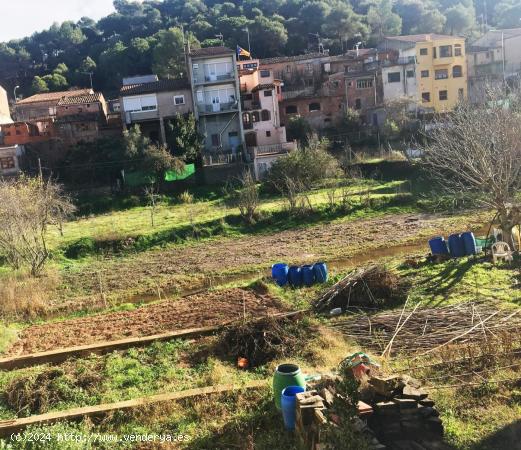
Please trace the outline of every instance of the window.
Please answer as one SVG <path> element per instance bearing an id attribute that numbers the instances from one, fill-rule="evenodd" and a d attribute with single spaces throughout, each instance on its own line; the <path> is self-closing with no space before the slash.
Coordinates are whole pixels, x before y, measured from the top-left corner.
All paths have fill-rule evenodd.
<path id="1" fill-rule="evenodd" d="M 255 111 L 251 113 L 252 122 L 256 123 L 254 122 L 259 122 L 260 120 L 259 112 L 257 111 Z"/>
<path id="2" fill-rule="evenodd" d="M 270 111 L 266 110 L 262 110 L 261 113 L 261 120 L 264 121 L 269 121 L 271 118 Z"/>
<path id="3" fill-rule="evenodd" d="M 407 70 L 406 74 L 407 78 L 414 78 L 415 75 L 414 70 Z"/>
<path id="4" fill-rule="evenodd" d="M 452 73 L 453 77 L 456 78 L 462 77 L 462 66 L 456 65 L 457 66 L 453 66 Z"/>
<path id="5" fill-rule="evenodd" d="M 123 99 L 124 107 L 125 112 L 133 112 L 150 111 L 157 110 L 157 100 L 155 95 L 145 95 L 147 96 L 133 97 L 126 97 Z"/>
<path id="6" fill-rule="evenodd" d="M 280 94 L 280 86 L 276 86 L 277 95 L 278 94 Z"/>
<path id="7" fill-rule="evenodd" d="M 454 55 L 457 56 L 462 56 L 462 49 L 461 44 L 455 44 L 454 49 Z"/>
<path id="8" fill-rule="evenodd" d="M 373 79 L 361 79 L 356 81 L 356 85 L 357 89 L 361 89 L 370 88 L 373 86 Z"/>
<path id="9" fill-rule="evenodd" d="M 286 72 L 289 73 L 291 72 L 291 67 L 292 66 L 288 65 L 286 67 Z"/>
<path id="10" fill-rule="evenodd" d="M 422 102 L 425 103 L 429 103 L 430 101 L 430 94 L 429 92 L 426 92 L 422 93 Z"/>
<path id="11" fill-rule="evenodd" d="M 0 169 L 4 170 L 7 169 L 14 169 L 15 167 L 15 161 L 13 157 L 3 157 L 5 158 L 0 158 Z"/>
<path id="12" fill-rule="evenodd" d="M 16 135 L 21 135 L 21 131 L 18 129 L 16 129 Z"/>
<path id="13" fill-rule="evenodd" d="M 220 145 L 220 138 L 219 134 L 212 134 L 211 137 L 212 146 L 217 147 Z"/>
<path id="14" fill-rule="evenodd" d="M 451 57 L 452 55 L 452 46 L 450 45 L 446 45 L 444 46 L 440 46 L 439 49 L 440 57 L 442 58 L 447 57 Z"/>
<path id="15" fill-rule="evenodd" d="M 266 131 L 266 137 L 271 137 L 271 131 L 267 130 L 269 131 Z"/>
<path id="16" fill-rule="evenodd" d="M 436 70 L 435 71 L 435 78 L 436 80 L 443 79 L 448 79 L 448 69 L 438 69 Z"/>
<path id="17" fill-rule="evenodd" d="M 448 95 L 447 90 L 442 90 L 440 91 L 439 92 L 439 100 L 444 101 L 448 99 Z"/>
<path id="18" fill-rule="evenodd" d="M 297 106 L 295 105 L 288 105 L 287 107 L 286 105 L 285 112 L 287 114 L 295 114 L 299 111 L 297 111 Z"/>
<path id="19" fill-rule="evenodd" d="M 260 71 L 260 77 L 262 78 L 266 78 L 270 77 L 270 71 L 265 69 L 261 70 Z"/>
<path id="20" fill-rule="evenodd" d="M 264 97 L 271 97 L 273 93 L 272 90 L 265 90 L 264 93 Z"/>
<path id="21" fill-rule="evenodd" d="M 249 93 L 249 94 L 247 93 L 242 95 L 242 99 L 246 101 L 250 101 L 253 100 L 253 94 Z"/>
<path id="22" fill-rule="evenodd" d="M 424 56 L 428 55 L 428 48 L 420 48 L 420 55 Z"/>
<path id="23" fill-rule="evenodd" d="M 400 72 L 392 72 L 388 73 L 388 81 L 389 83 L 400 82 L 401 78 L 400 76 Z"/>
<path id="24" fill-rule="evenodd" d="M 458 97 L 459 101 L 463 101 L 465 96 L 464 95 L 464 90 L 463 88 L 459 88 L 458 91 Z"/>
<path id="25" fill-rule="evenodd" d="M 181 105 L 185 104 L 185 99 L 184 95 L 178 95 L 174 96 L 174 104 L 177 105 Z"/>
<path id="26" fill-rule="evenodd" d="M 321 108 L 320 103 L 310 103 L 309 106 L 309 111 L 311 112 L 316 111 L 320 111 Z"/>
<path id="27" fill-rule="evenodd" d="M 362 102 L 360 98 L 357 98 L 355 101 L 355 108 L 356 110 L 360 110 L 362 107 Z"/>
<path id="28" fill-rule="evenodd" d="M 422 70 L 421 73 L 421 77 L 424 78 L 428 78 L 429 76 L 429 70 Z"/>
<path id="29" fill-rule="evenodd" d="M 243 113 L 242 117 L 243 125 L 245 129 L 251 129 L 252 127 L 251 118 L 249 113 Z"/>
<path id="30" fill-rule="evenodd" d="M 437 50 L 435 46 L 433 49 L 433 58 L 436 59 L 437 57 Z"/>

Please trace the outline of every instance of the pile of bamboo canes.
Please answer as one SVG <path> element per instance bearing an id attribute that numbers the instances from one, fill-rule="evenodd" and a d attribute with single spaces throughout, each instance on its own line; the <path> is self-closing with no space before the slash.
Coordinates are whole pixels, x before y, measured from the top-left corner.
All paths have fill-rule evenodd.
<path id="1" fill-rule="evenodd" d="M 390 354 L 391 350 L 404 353 L 414 353 L 420 356 L 427 354 L 451 344 L 460 344 L 493 338 L 498 334 L 507 332 L 518 337 L 521 330 L 521 316 L 518 309 L 513 310 L 499 307 L 496 303 L 474 302 L 467 302 L 458 304 L 436 307 L 419 308 L 419 303 L 412 310 L 405 307 L 400 311 L 384 312 L 372 314 L 360 314 L 352 315 L 347 319 L 337 320 L 330 325 L 345 335 L 354 339 L 367 348 L 383 351 L 383 356 Z"/>

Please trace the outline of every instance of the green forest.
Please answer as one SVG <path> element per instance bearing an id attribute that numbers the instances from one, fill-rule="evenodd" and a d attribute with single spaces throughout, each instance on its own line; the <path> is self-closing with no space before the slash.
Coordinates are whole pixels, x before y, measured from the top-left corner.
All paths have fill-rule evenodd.
<path id="1" fill-rule="evenodd" d="M 521 13 L 521 0 L 347 0 L 243 0 L 220 2 L 213 0 L 146 0 L 141 3 L 125 0 L 114 0 L 115 12 L 97 21 L 85 17 L 77 22 L 56 23 L 48 29 L 23 39 L 0 43 L 0 84 L 11 92 L 15 86 L 20 85 L 18 93 L 25 96 L 39 92 L 63 90 L 73 86 L 89 86 L 91 74 L 94 88 L 110 94 L 117 92 L 123 77 L 154 72 L 163 77 L 182 77 L 184 69 L 183 34 L 196 46 L 220 45 L 221 36 L 225 44 L 233 48 L 237 45 L 248 48 L 247 29 L 250 33 L 252 54 L 258 58 L 285 55 L 295 55 L 318 47 L 318 37 L 331 54 L 338 54 L 360 41 L 367 47 L 375 45 L 383 36 L 432 32 L 462 35 L 471 39 L 490 27 L 516 27 L 520 25 Z"/>

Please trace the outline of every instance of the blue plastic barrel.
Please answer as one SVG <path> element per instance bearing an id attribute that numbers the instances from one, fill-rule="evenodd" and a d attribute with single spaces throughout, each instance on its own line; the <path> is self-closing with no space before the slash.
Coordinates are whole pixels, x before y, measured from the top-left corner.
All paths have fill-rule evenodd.
<path id="1" fill-rule="evenodd" d="M 431 251 L 432 255 L 448 255 L 449 253 L 448 246 L 447 248 L 447 243 L 443 237 L 436 237 L 429 240 L 429 244 Z"/>
<path id="2" fill-rule="evenodd" d="M 463 241 L 463 240 L 459 234 L 453 234 L 449 236 L 448 240 L 448 244 L 450 255 L 453 257 L 460 257 L 465 256 L 465 247 Z"/>
<path id="3" fill-rule="evenodd" d="M 326 263 L 322 262 L 318 262 L 313 265 L 313 269 L 315 277 L 315 281 L 318 283 L 323 283 L 327 282 L 328 278 L 328 271 Z"/>
<path id="4" fill-rule="evenodd" d="M 461 234 L 461 238 L 463 241 L 465 252 L 465 254 L 469 256 L 477 254 L 477 251 L 475 237 L 473 233 L 471 232 L 465 232 Z"/>
<path id="5" fill-rule="evenodd" d="M 288 265 L 284 263 L 277 263 L 273 265 L 272 266 L 272 277 L 279 286 L 283 286 L 287 284 L 288 280 Z"/>
<path id="6" fill-rule="evenodd" d="M 315 281 L 314 266 L 312 265 L 304 265 L 301 270 L 302 272 L 302 276 L 303 284 L 308 287 L 313 285 Z"/>
<path id="7" fill-rule="evenodd" d="M 301 267 L 297 266 L 290 266 L 288 272 L 288 280 L 290 285 L 294 287 L 301 287 L 303 283 L 302 276 L 302 272 Z"/>
<path id="8" fill-rule="evenodd" d="M 288 430 L 295 430 L 296 412 L 296 394 L 300 393 L 305 392 L 305 388 L 301 386 L 288 386 L 282 391 L 281 396 L 281 406 L 285 428 Z"/>

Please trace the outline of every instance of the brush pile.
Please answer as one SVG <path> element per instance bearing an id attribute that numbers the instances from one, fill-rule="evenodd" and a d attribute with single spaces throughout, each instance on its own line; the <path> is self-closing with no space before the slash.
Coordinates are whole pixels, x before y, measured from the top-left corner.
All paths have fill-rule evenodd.
<path id="1" fill-rule="evenodd" d="M 409 287 L 407 283 L 396 274 L 390 271 L 383 266 L 379 265 L 373 265 L 366 268 L 359 269 L 351 273 L 338 282 L 321 297 L 314 302 L 314 307 L 317 312 L 325 312 L 335 308 L 340 308 L 344 311 L 352 307 L 379 307 L 383 305 L 389 305 L 398 304 L 404 301 Z"/>
<path id="2" fill-rule="evenodd" d="M 405 310 L 379 313 L 370 315 L 362 314 L 352 316 L 347 320 L 335 322 L 331 326 L 345 335 L 355 339 L 366 347 L 375 350 L 390 350 L 390 342 L 393 350 L 412 353 L 422 352 L 426 353 L 454 344 L 474 343 L 479 341 L 496 338 L 498 334 L 507 333 L 518 336 L 521 329 L 521 315 L 518 310 L 505 309 L 489 302 L 469 302 L 460 304 L 432 308 L 416 308 L 412 310 Z"/>
<path id="3" fill-rule="evenodd" d="M 16 378 L 6 387 L 5 394 L 6 403 L 21 417 L 33 414 L 41 414 L 46 412 L 59 403 L 77 399 L 81 392 L 89 392 L 102 382 L 102 376 L 100 372 L 86 372 L 79 374 L 69 373 L 68 368 L 64 370 L 60 368 L 51 368 L 44 371 L 35 376 L 32 374 Z"/>
<path id="4" fill-rule="evenodd" d="M 312 326 L 304 320 L 299 320 L 294 317 L 275 317 L 269 316 L 260 320 L 238 323 L 228 326 L 224 331 L 220 340 L 219 347 L 225 354 L 234 358 L 247 358 L 250 367 L 256 367 L 278 358 L 293 356 L 302 350 L 302 343 L 305 337 L 309 338 Z"/>

